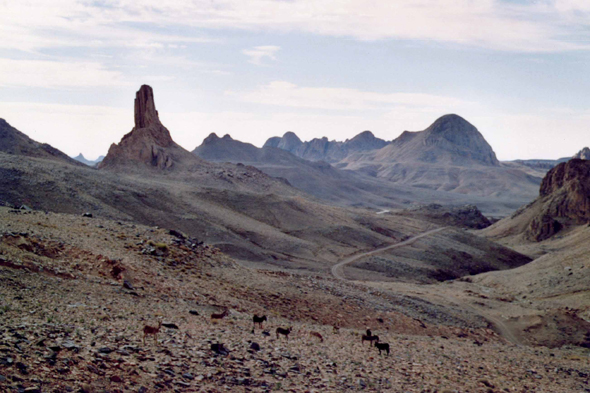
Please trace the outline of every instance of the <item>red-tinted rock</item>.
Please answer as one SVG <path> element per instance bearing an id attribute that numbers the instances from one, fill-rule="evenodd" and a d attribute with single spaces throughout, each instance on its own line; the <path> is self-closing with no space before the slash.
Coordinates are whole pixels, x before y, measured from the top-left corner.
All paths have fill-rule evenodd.
<path id="1" fill-rule="evenodd" d="M 590 221 L 590 160 L 573 159 L 567 162 L 560 164 L 548 172 L 541 184 L 540 191 L 540 197 L 536 203 L 542 204 L 541 213 L 530 222 L 526 235 L 529 239 L 539 241 L 549 238 L 559 231 L 563 226 L 584 224 Z"/>
<path id="2" fill-rule="evenodd" d="M 132 131 L 124 136 L 119 144 L 112 144 L 106 157 L 98 166 L 98 168 L 117 169 L 141 166 L 162 169 L 170 169 L 175 167 L 199 164 L 200 160 L 174 142 L 167 128 L 163 126 L 159 119 L 155 106 L 153 90 L 150 86 L 143 85 L 136 94 L 134 111 L 135 117 L 135 126 Z"/>

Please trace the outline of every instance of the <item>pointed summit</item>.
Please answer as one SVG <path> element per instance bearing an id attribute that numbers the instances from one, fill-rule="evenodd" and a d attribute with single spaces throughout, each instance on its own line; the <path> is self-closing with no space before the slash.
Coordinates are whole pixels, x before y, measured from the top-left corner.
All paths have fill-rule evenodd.
<path id="1" fill-rule="evenodd" d="M 140 89 L 136 94 L 135 103 L 135 128 L 146 128 L 153 124 L 161 124 L 159 118 L 157 110 L 155 109 L 155 105 L 153 91 L 151 87 L 147 85 L 142 85 Z"/>
<path id="2" fill-rule="evenodd" d="M 136 95 L 134 108 L 135 126 L 132 131 L 124 136 L 119 144 L 112 144 L 107 155 L 99 165 L 99 168 L 117 168 L 133 166 L 142 166 L 162 169 L 166 169 L 198 163 L 199 159 L 178 145 L 173 141 L 167 128 L 163 126 L 159 119 L 155 106 L 153 90 L 149 85 L 142 85 Z"/>

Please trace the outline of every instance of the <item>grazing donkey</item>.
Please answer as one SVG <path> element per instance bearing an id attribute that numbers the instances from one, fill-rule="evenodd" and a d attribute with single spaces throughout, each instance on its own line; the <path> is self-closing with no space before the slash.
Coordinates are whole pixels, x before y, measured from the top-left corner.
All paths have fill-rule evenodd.
<path id="1" fill-rule="evenodd" d="M 286 329 L 279 327 L 276 330 L 276 335 L 278 340 L 280 335 L 284 335 L 288 341 L 288 337 L 292 330 L 292 327 L 290 327 Z"/>
<path id="2" fill-rule="evenodd" d="M 222 319 L 228 315 L 229 315 L 229 309 L 226 308 L 222 313 L 212 313 L 210 317 L 212 322 L 216 322 Z"/>
<path id="3" fill-rule="evenodd" d="M 365 341 L 369 341 L 371 347 L 374 343 L 374 342 L 377 343 L 379 342 L 379 336 L 375 335 L 362 335 L 362 343 L 363 345 Z"/>
<path id="4" fill-rule="evenodd" d="M 145 346 L 145 340 L 147 335 L 152 335 L 154 336 L 154 340 L 158 345 L 157 336 L 161 328 L 163 322 L 159 321 L 157 327 L 153 327 L 148 325 L 145 325 L 143 329 L 143 343 Z"/>
<path id="5" fill-rule="evenodd" d="M 390 353 L 390 347 L 388 343 L 382 343 L 376 342 L 375 345 L 376 348 L 379 349 L 380 356 L 382 351 L 386 351 L 388 356 Z"/>
<path id="6" fill-rule="evenodd" d="M 254 315 L 253 318 L 254 327 L 255 327 L 257 323 L 262 330 L 262 323 L 265 321 L 267 321 L 267 319 L 266 315 L 259 317 L 258 315 Z"/>

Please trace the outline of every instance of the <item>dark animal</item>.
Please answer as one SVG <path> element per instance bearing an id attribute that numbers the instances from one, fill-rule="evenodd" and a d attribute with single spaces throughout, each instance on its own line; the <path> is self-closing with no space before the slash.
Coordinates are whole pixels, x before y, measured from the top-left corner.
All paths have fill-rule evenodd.
<path id="1" fill-rule="evenodd" d="M 375 345 L 376 348 L 379 349 L 380 356 L 382 351 L 386 351 L 388 356 L 390 353 L 390 347 L 388 343 L 382 343 L 376 342 Z"/>
<path id="2" fill-rule="evenodd" d="M 224 347 L 223 343 L 214 343 L 216 344 L 211 344 L 211 350 L 216 353 L 222 355 L 228 355 L 229 353 L 229 351 Z"/>
<path id="3" fill-rule="evenodd" d="M 225 309 L 222 313 L 215 313 L 211 314 L 211 319 L 212 323 L 214 320 L 215 322 L 222 319 L 228 315 L 229 315 L 229 309 Z"/>
<path id="4" fill-rule="evenodd" d="M 372 331 L 369 329 L 366 330 L 366 335 L 368 336 L 372 336 Z"/>
<path id="5" fill-rule="evenodd" d="M 319 342 L 323 342 L 324 341 L 322 335 L 320 333 L 313 331 L 311 331 L 309 332 L 310 336 L 316 337 L 321 341 Z"/>
<path id="6" fill-rule="evenodd" d="M 276 329 L 276 335 L 278 340 L 280 335 L 284 335 L 288 341 L 288 337 L 292 330 L 292 326 L 287 329 L 285 329 L 280 327 Z"/>
<path id="7" fill-rule="evenodd" d="M 262 330 L 262 323 L 265 321 L 267 321 L 267 317 L 265 315 L 261 317 L 254 315 L 253 318 L 253 322 L 255 327 L 257 323 Z"/>
<path id="8" fill-rule="evenodd" d="M 365 341 L 369 341 L 370 345 L 373 345 L 373 342 L 378 343 L 379 341 L 379 337 L 376 335 L 362 335 L 362 343 L 363 345 Z"/>
<path id="9" fill-rule="evenodd" d="M 145 340 L 147 335 L 153 335 L 156 343 L 157 345 L 157 335 L 161 329 L 162 323 L 160 320 L 157 327 L 153 327 L 148 325 L 144 326 L 143 333 L 143 342 L 145 346 Z"/>

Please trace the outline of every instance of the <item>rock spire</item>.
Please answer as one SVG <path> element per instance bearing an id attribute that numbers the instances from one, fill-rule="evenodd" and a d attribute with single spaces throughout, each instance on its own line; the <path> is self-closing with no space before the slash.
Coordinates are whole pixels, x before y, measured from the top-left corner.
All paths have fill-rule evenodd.
<path id="1" fill-rule="evenodd" d="M 137 90 L 135 101 L 135 128 L 146 128 L 153 124 L 161 124 L 159 118 L 157 110 L 155 109 L 155 105 L 153 91 L 151 87 L 147 85 L 142 85 L 138 92 Z"/>

